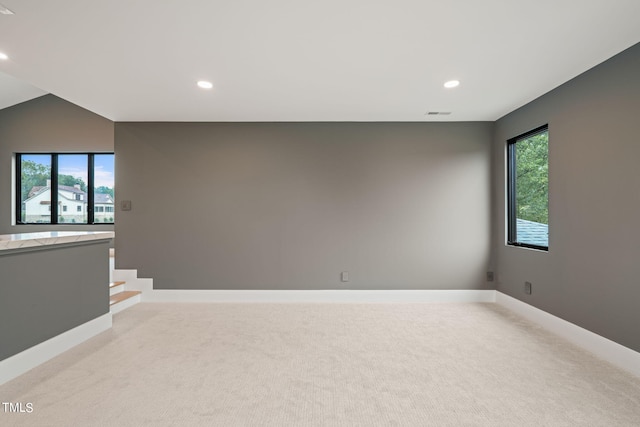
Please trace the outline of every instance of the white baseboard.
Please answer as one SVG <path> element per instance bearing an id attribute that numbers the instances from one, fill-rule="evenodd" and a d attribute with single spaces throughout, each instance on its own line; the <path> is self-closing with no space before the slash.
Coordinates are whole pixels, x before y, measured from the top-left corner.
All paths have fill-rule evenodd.
<path id="1" fill-rule="evenodd" d="M 114 280 L 126 282 L 126 290 L 137 290 L 142 292 L 141 297 L 142 302 L 205 302 L 221 303 L 225 302 L 238 303 L 382 303 L 439 302 L 495 302 L 495 290 L 350 290 L 346 289 L 336 290 L 197 290 L 153 289 L 153 278 L 137 278 L 137 270 L 116 269 L 113 273 Z"/>
<path id="2" fill-rule="evenodd" d="M 107 313 L 99 317 L 76 327 L 1 361 L 0 362 L 0 385 L 5 383 L 19 376 L 37 366 L 49 360 L 96 335 L 112 327 L 112 317 L 111 313 Z"/>
<path id="3" fill-rule="evenodd" d="M 496 290 L 496 303 L 534 322 L 567 340 L 640 378 L 640 353 L 626 347 L 560 318 L 500 292 Z"/>
<path id="4" fill-rule="evenodd" d="M 319 290 L 201 290 L 153 289 L 153 278 L 137 278 L 137 270 L 116 269 L 113 273 L 114 280 L 126 282 L 126 290 L 137 290 L 142 292 L 141 302 L 201 302 L 266 303 L 360 303 L 380 303 L 387 302 L 391 303 L 422 302 L 495 302 L 495 290 L 489 290 Z"/>
<path id="5" fill-rule="evenodd" d="M 423 302 L 495 302 L 495 290 L 174 290 L 148 289 L 143 291 L 142 302 L 187 302 L 252 303 L 400 303 Z"/>

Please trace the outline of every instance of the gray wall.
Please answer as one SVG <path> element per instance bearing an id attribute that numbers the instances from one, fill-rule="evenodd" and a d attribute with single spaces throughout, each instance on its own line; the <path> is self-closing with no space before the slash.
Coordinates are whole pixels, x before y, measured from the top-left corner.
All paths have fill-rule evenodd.
<path id="1" fill-rule="evenodd" d="M 25 250 L 0 250 L 0 270 L 1 274 L 0 299 L 0 361 L 109 312 L 109 292 L 107 284 L 109 279 L 108 252 L 110 241 L 105 240 L 81 244 L 61 245 Z"/>
<path id="2" fill-rule="evenodd" d="M 640 226 L 640 177 L 639 171 L 640 151 L 639 131 L 640 113 L 640 44 L 620 54 L 498 121 L 495 128 L 494 149 L 494 255 L 499 280 L 498 290 L 640 352 Z M 505 246 L 505 147 L 507 139 L 545 123 L 549 123 L 549 227 L 549 253 Z M 533 283 L 533 295 L 523 295 L 524 280 Z"/>
<path id="3" fill-rule="evenodd" d="M 36 232 L 44 229 L 48 231 L 55 230 L 113 230 L 113 225 L 86 226 L 78 225 L 64 225 L 60 226 L 20 225 L 12 226 L 12 188 L 14 182 L 12 172 L 12 160 L 15 152 L 114 152 L 114 125 L 111 121 L 52 95 L 46 95 L 42 97 L 0 110 L 0 234 L 6 234 L 26 232 Z"/>
<path id="4" fill-rule="evenodd" d="M 484 279 L 490 252 L 490 179 L 491 123 L 115 123 L 117 201 L 132 200 L 132 211 L 119 211 L 116 226 L 117 268 L 138 268 L 140 277 L 153 277 L 156 289 L 485 289 Z M 340 283 L 340 271 L 350 271 L 350 283 Z"/>

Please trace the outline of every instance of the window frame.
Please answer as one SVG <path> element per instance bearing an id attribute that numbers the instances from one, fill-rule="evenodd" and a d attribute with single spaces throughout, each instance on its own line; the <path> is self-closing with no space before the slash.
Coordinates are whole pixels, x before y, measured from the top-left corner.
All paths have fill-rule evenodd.
<path id="1" fill-rule="evenodd" d="M 115 160 L 115 153 L 111 152 L 62 152 L 58 153 L 44 152 L 21 152 L 15 154 L 15 211 L 15 224 L 20 225 L 49 226 L 54 225 L 114 225 L 114 222 L 96 222 L 94 214 L 95 186 L 95 155 L 113 155 Z M 87 221 L 74 223 L 60 222 L 58 220 L 59 215 L 63 209 L 59 208 L 58 191 L 53 191 L 54 188 L 58 188 L 58 159 L 59 155 L 87 155 Z M 46 223 L 32 222 L 22 221 L 22 206 L 24 202 L 22 199 L 22 157 L 31 155 L 46 155 L 51 157 L 51 197 L 49 208 L 50 222 Z"/>
<path id="2" fill-rule="evenodd" d="M 507 169 L 507 189 L 506 193 L 507 217 L 507 246 L 521 247 L 549 252 L 549 246 L 547 240 L 547 246 L 538 245 L 530 243 L 518 241 L 517 236 L 517 219 L 516 204 L 517 196 L 516 192 L 517 188 L 516 177 L 516 144 L 521 141 L 538 134 L 545 133 L 549 134 L 549 126 L 546 124 L 507 140 L 507 157 L 506 161 Z"/>

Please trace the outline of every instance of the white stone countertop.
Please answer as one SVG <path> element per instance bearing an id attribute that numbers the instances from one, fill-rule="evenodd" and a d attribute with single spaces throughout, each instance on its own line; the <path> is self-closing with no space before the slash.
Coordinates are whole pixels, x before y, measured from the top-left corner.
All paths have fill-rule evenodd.
<path id="1" fill-rule="evenodd" d="M 51 231 L 49 232 L 40 232 L 0 235 L 0 251 L 33 247 L 45 246 L 86 241 L 108 239 L 115 237 L 115 232 L 111 231 L 99 232 L 101 231 Z"/>

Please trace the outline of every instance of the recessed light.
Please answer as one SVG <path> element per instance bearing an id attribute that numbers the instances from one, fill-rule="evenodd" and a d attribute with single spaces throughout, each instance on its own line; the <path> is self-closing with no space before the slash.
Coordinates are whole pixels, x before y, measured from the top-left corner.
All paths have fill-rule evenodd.
<path id="1" fill-rule="evenodd" d="M 9 57 L 5 53 L 1 52 L 0 53 L 0 60 L 7 60 Z"/>
<path id="2" fill-rule="evenodd" d="M 211 89 L 213 88 L 213 84 L 211 82 L 202 80 L 200 81 L 198 81 L 197 84 L 200 88 L 207 89 Z"/>
<path id="3" fill-rule="evenodd" d="M 457 80 L 452 80 L 445 82 L 444 85 L 445 88 L 454 88 L 456 87 L 461 83 Z"/>

